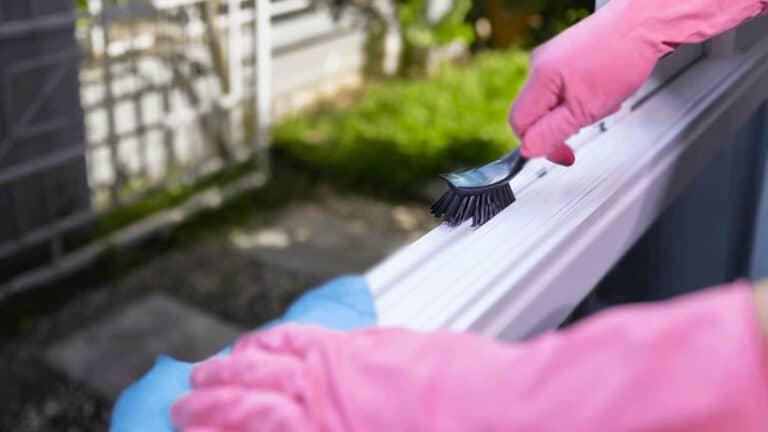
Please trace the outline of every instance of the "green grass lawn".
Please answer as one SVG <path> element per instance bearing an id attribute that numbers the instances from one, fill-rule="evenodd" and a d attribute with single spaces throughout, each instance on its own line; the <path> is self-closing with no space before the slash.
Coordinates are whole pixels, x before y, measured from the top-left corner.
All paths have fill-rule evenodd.
<path id="1" fill-rule="evenodd" d="M 435 77 L 421 80 L 390 80 L 370 84 L 356 104 L 344 109 L 335 108 L 330 104 L 323 105 L 312 111 L 288 118 L 274 128 L 274 149 L 281 155 L 297 161 L 322 173 L 324 177 L 347 186 L 360 187 L 394 196 L 408 196 L 425 181 L 442 172 L 460 167 L 481 164 L 497 158 L 519 144 L 507 125 L 508 106 L 523 84 L 528 70 L 528 53 L 520 50 L 479 54 L 468 66 L 445 65 Z"/>

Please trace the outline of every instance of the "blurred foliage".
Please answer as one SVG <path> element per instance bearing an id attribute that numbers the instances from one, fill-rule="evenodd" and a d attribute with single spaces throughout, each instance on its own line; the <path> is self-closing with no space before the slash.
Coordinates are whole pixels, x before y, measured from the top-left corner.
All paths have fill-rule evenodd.
<path id="1" fill-rule="evenodd" d="M 510 34 L 514 35 L 514 45 L 529 48 L 541 44 L 587 16 L 594 10 L 594 0 L 474 0 L 471 9 L 467 15 L 467 20 L 477 27 L 478 23 L 493 24 L 492 32 L 494 36 L 486 35 L 478 35 L 474 48 L 499 48 L 499 39 L 504 40 L 509 39 Z M 499 33 L 506 35 L 499 38 Z M 518 34 L 523 36 L 518 40 Z M 500 43 L 505 47 L 505 42 Z"/>
<path id="2" fill-rule="evenodd" d="M 450 9 L 435 22 L 429 22 L 428 15 L 429 0 L 327 0 L 331 4 L 334 17 L 338 18 L 346 10 L 353 10 L 363 14 L 368 19 L 365 24 L 367 39 L 365 47 L 366 57 L 365 73 L 369 76 L 379 77 L 383 74 L 381 61 L 384 56 L 385 36 L 388 30 L 399 32 L 403 50 L 400 54 L 399 76 L 412 76 L 424 71 L 429 52 L 433 49 L 454 41 L 464 41 L 467 45 L 471 45 L 475 37 L 472 25 L 466 18 L 474 0 L 453 0 Z"/>
<path id="3" fill-rule="evenodd" d="M 88 0 L 75 0 L 75 6 L 76 10 L 83 12 L 88 10 Z M 120 0 L 103 0 L 102 3 L 107 5 L 111 5 L 118 4 Z"/>
<path id="4" fill-rule="evenodd" d="M 549 39 L 591 14 L 594 9 L 594 0 L 535 0 L 536 7 L 535 12 L 542 18 L 539 20 L 532 20 L 539 25 L 529 26 L 529 45 L 537 45 Z M 508 2 L 515 3 L 527 0 L 506 0 Z"/>
<path id="5" fill-rule="evenodd" d="M 481 164 L 495 159 L 516 146 L 517 142 L 507 125 L 508 106 L 521 87 L 527 74 L 528 53 L 518 50 L 478 54 L 470 66 L 442 65 L 435 78 L 419 80 L 391 80 L 370 84 L 360 102 L 347 109 L 339 109 L 329 105 L 319 107 L 314 112 L 299 114 L 280 123 L 273 130 L 274 149 L 284 156 L 320 171 L 325 177 L 348 186 L 363 187 L 372 191 L 398 197 L 410 196 L 427 180 L 442 172 L 460 167 Z"/>
<path id="6" fill-rule="evenodd" d="M 399 3 L 398 18 L 402 29 L 403 49 L 401 61 L 401 75 L 408 75 L 423 72 L 430 50 L 437 47 L 456 41 L 463 41 L 467 46 L 471 45 L 474 39 L 474 32 L 471 24 L 465 19 L 472 6 L 472 0 L 454 0 L 451 9 L 435 23 L 429 22 L 427 16 L 428 0 L 410 0 Z"/>
<path id="7" fill-rule="evenodd" d="M 229 183 L 241 178 L 260 169 L 256 162 L 249 160 L 225 168 L 212 174 L 203 177 L 192 182 L 176 182 L 159 191 L 133 203 L 118 208 L 106 214 L 100 218 L 98 235 L 106 235 L 157 212 L 167 209 L 180 204 L 195 195 L 211 187 Z"/>
<path id="8" fill-rule="evenodd" d="M 498 2 L 491 0 L 453 0 L 451 9 L 437 22 L 429 22 L 427 15 L 429 0 L 389 0 L 396 11 L 396 19 L 400 29 L 403 48 L 399 70 L 401 76 L 414 76 L 424 71 L 430 51 L 453 41 L 463 41 L 475 48 L 493 48 L 508 47 L 508 43 L 497 44 L 486 36 L 478 35 L 476 26 L 480 21 L 493 22 L 496 27 L 493 32 L 523 34 L 522 38 L 514 42 L 514 46 L 529 48 L 540 44 L 589 15 L 594 9 L 594 0 L 502 0 Z M 345 9 L 354 9 L 369 17 L 365 27 L 368 34 L 366 46 L 366 75 L 380 77 L 383 54 L 384 35 L 391 26 L 391 20 L 386 11 L 377 0 L 330 0 L 336 17 Z M 516 15 L 520 20 L 511 19 Z"/>

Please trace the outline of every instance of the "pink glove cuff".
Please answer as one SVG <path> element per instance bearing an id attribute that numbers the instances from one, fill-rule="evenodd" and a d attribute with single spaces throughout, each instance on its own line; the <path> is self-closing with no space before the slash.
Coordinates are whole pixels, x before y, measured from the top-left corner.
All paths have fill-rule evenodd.
<path id="1" fill-rule="evenodd" d="M 660 0 L 627 0 L 625 13 L 634 18 L 631 32 L 636 33 L 644 40 L 654 42 L 660 55 L 666 54 L 678 45 L 701 42 L 734 28 L 768 11 L 768 0 L 686 0 L 671 2 Z"/>

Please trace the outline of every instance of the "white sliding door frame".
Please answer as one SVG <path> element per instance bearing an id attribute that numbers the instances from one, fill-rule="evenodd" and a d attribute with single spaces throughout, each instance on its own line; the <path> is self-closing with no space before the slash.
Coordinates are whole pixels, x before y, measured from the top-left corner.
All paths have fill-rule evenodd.
<path id="1" fill-rule="evenodd" d="M 456 228 L 440 226 L 365 274 L 372 288 L 381 326 L 400 326 L 424 331 L 442 328 L 475 332 L 495 339 L 518 340 L 558 326 L 706 164 L 719 147 L 768 96 L 768 36 L 741 52 L 727 48 L 716 55 L 700 57 L 644 100 L 598 126 L 587 128 L 570 141 L 577 151 L 577 162 L 572 168 L 561 168 L 544 161 L 533 161 L 510 183 L 519 200 L 480 229 L 471 229 L 468 223 Z"/>

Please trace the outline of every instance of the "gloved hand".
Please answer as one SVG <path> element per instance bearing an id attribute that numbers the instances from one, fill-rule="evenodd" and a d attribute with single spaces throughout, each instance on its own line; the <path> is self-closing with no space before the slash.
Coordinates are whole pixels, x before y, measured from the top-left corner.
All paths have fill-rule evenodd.
<path id="1" fill-rule="evenodd" d="M 548 157 L 551 161 L 563 165 L 570 165 L 576 160 L 573 152 L 564 141 L 581 129 L 617 111 L 623 101 L 633 94 L 648 78 L 659 58 L 681 44 L 700 42 L 735 27 L 739 24 L 764 12 L 768 5 L 768 0 L 611 0 L 606 6 L 537 49 L 532 54 L 529 80 L 512 106 L 510 113 L 510 124 L 522 141 L 521 152 L 526 157 Z"/>
<path id="2" fill-rule="evenodd" d="M 190 376 L 195 364 L 177 361 L 167 356 L 160 356 L 151 370 L 138 381 L 125 390 L 119 398 L 113 410 L 110 432 L 174 432 L 170 412 L 172 404 L 180 397 L 191 390 Z M 377 319 L 373 299 L 366 281 L 364 277 L 349 275 L 334 279 L 306 293 L 293 304 L 282 317 L 265 325 L 261 330 L 285 323 L 298 323 L 320 325 L 339 330 L 347 330 L 375 326 Z M 216 356 L 228 356 L 232 347 L 227 347 Z"/>
<path id="3" fill-rule="evenodd" d="M 606 312 L 564 332 L 552 333 L 522 345 L 507 346 L 472 335 L 443 332 L 424 334 L 394 329 L 370 329 L 345 334 L 313 327 L 287 326 L 245 336 L 236 343 L 231 357 L 210 360 L 196 367 L 192 375 L 193 392 L 175 403 L 171 417 L 181 431 L 359 431 L 372 432 L 411 431 L 619 431 L 710 432 L 728 430 L 743 432 L 765 431 L 768 420 L 768 363 L 748 284 L 740 284 L 657 305 L 632 306 Z"/>

